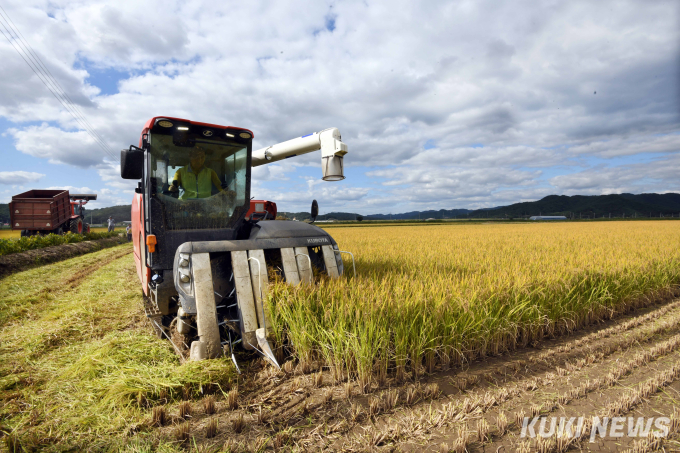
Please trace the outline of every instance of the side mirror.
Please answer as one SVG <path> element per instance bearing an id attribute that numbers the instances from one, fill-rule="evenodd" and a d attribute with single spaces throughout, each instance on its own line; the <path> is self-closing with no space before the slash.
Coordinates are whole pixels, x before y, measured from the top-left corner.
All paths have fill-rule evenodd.
<path id="1" fill-rule="evenodd" d="M 311 208 L 311 217 L 313 223 L 316 219 L 318 215 L 318 204 L 316 200 L 313 200 Z"/>
<path id="2" fill-rule="evenodd" d="M 121 169 L 121 177 L 124 179 L 143 179 L 144 151 L 137 147 L 131 145 L 128 150 L 122 150 L 120 159 Z"/>

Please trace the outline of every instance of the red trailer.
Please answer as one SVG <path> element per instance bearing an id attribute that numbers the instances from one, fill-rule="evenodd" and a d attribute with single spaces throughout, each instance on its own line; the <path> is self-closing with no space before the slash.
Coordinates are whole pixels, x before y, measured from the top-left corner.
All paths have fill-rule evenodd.
<path id="1" fill-rule="evenodd" d="M 77 194 L 69 195 L 68 190 L 32 190 L 13 196 L 9 206 L 12 230 L 21 230 L 21 236 L 30 236 L 36 234 L 47 234 L 51 233 L 62 234 L 67 231 L 78 233 L 90 232 L 89 225 L 84 223 L 84 206 L 88 201 L 97 199 L 97 194 Z"/>

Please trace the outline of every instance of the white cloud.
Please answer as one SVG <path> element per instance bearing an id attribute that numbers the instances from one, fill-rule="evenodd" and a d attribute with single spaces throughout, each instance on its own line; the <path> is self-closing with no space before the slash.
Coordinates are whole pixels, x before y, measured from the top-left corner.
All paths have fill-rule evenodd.
<path id="1" fill-rule="evenodd" d="M 13 128 L 8 131 L 15 140 L 15 147 L 23 153 L 36 157 L 48 159 L 49 163 L 63 163 L 83 168 L 94 166 L 103 161 L 102 152 L 93 138 L 85 131 L 68 132 L 44 123 L 39 126 L 30 126 L 20 130 Z"/>
<path id="2" fill-rule="evenodd" d="M 14 185 L 15 184 L 23 184 L 31 182 L 37 182 L 46 175 L 34 172 L 18 171 L 0 171 L 0 184 Z"/>
<path id="3" fill-rule="evenodd" d="M 645 2 L 621 1 L 547 3 L 482 1 L 469 3 L 433 2 L 426 7 L 409 1 L 360 3 L 172 2 L 146 1 L 117 3 L 31 0 L 8 6 L 8 12 L 60 82 L 113 151 L 137 143 L 144 121 L 157 114 L 252 128 L 257 148 L 332 126 L 339 128 L 350 151 L 344 160 L 349 173 L 354 166 L 369 167 L 369 173 L 353 186 L 314 186 L 314 194 L 327 204 L 350 202 L 379 211 L 402 205 L 405 210 L 440 203 L 439 207 L 487 206 L 565 190 L 611 190 L 626 187 L 674 188 L 674 176 L 662 176 L 650 186 L 644 172 L 610 171 L 610 181 L 593 176 L 600 171 L 587 158 L 612 159 L 653 153 L 667 155 L 680 149 L 677 62 L 680 33 L 676 21 L 680 6 L 674 1 Z M 119 179 L 117 166 L 107 160 L 92 139 L 64 111 L 6 41 L 0 44 L 4 78 L 0 82 L 0 116 L 18 123 L 10 132 L 20 151 L 52 162 L 93 169 L 107 187 L 128 199 L 136 183 Z M 311 154 L 253 170 L 255 190 L 263 181 L 281 185 L 280 199 L 292 204 L 301 193 L 294 172 L 301 165 L 318 166 L 319 155 Z M 119 93 L 103 96 L 90 83 L 84 66 L 102 71 L 113 69 L 130 74 L 118 83 Z M 369 178 L 384 184 L 381 192 L 366 188 Z M 629 173 L 630 182 L 614 180 Z M 575 167 L 586 169 L 586 173 L 573 173 Z M 332 15 L 335 28 L 326 26 Z M 562 175 L 543 179 L 545 173 Z M 40 126 L 23 124 L 46 121 Z"/>
<path id="4" fill-rule="evenodd" d="M 556 176 L 550 179 L 550 183 L 559 189 L 561 193 L 570 195 L 579 194 L 587 194 L 596 195 L 614 193 L 647 193 L 652 192 L 663 193 L 672 191 L 680 193 L 680 184 L 676 176 L 680 170 L 680 156 L 674 154 L 669 157 L 655 160 L 647 163 L 630 164 L 613 167 L 600 166 L 572 174 Z"/>

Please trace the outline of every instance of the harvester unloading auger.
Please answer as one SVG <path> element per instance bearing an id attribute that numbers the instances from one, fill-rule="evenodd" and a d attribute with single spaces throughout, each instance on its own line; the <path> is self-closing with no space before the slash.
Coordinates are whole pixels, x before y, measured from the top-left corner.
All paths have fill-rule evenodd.
<path id="1" fill-rule="evenodd" d="M 348 152 L 337 128 L 331 128 L 252 152 L 253 133 L 246 129 L 195 122 L 179 118 L 155 117 L 147 122 L 142 132 L 139 144 L 121 152 L 121 177 L 140 180 L 132 204 L 132 229 L 135 261 L 145 298 L 146 312 L 158 334 L 168 338 L 182 357 L 188 352 L 191 360 L 220 357 L 228 353 L 238 368 L 233 350 L 239 343 L 244 349 L 258 352 L 274 365 L 278 364 L 269 342 L 270 327 L 264 304 L 270 271 L 275 272 L 288 283 L 313 282 L 313 267 L 337 279 L 343 272 L 341 252 L 331 236 L 316 226 L 302 222 L 280 221 L 257 221 L 253 215 L 249 216 L 251 168 L 321 149 L 323 179 L 327 181 L 343 180 L 343 156 Z M 316 218 L 318 208 L 314 202 L 311 215 Z"/>

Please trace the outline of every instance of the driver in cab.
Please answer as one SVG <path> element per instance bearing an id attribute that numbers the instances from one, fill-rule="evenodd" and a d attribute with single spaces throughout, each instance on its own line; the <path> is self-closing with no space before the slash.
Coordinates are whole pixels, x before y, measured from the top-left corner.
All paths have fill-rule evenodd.
<path id="1" fill-rule="evenodd" d="M 195 148 L 190 155 L 190 164 L 177 170 L 175 174 L 171 185 L 168 190 L 172 192 L 177 192 L 181 186 L 183 193 L 180 197 L 181 200 L 200 198 L 208 198 L 212 196 L 212 188 L 213 184 L 221 193 L 224 190 L 217 174 L 214 170 L 204 166 L 205 160 L 205 152 L 199 148 Z"/>

